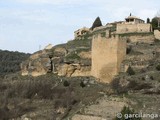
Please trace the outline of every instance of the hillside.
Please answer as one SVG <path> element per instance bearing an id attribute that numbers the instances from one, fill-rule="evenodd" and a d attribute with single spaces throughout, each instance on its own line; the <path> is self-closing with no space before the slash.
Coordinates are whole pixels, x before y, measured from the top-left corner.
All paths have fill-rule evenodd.
<path id="1" fill-rule="evenodd" d="M 65 120 L 69 119 L 74 120 L 124 120 L 125 115 L 121 118 L 116 117 L 117 112 L 121 114 L 136 113 L 149 114 L 153 116 L 146 116 L 148 117 L 140 116 L 132 120 L 151 120 L 149 119 L 159 120 L 159 118 L 155 115 L 160 114 L 159 107 L 160 109 L 160 76 L 159 78 L 160 70 L 160 40 L 156 39 L 153 32 L 150 29 L 148 24 L 142 29 L 133 24 L 122 25 L 123 29 L 119 29 L 119 33 L 117 33 L 115 23 L 112 25 L 97 27 L 91 31 L 87 28 L 85 32 L 84 29 L 79 29 L 75 38 L 67 43 L 54 46 L 51 48 L 46 48 L 31 55 L 26 60 L 22 61 L 21 68 L 21 73 L 12 74 L 0 80 L 0 119 L 4 120 L 8 119 L 31 120 Z M 96 56 L 99 63 L 106 62 L 110 59 L 108 67 L 112 64 L 113 59 L 118 59 L 121 54 L 120 49 L 123 49 L 125 54 L 124 58 L 121 63 L 117 62 L 116 64 L 120 65 L 118 73 L 112 78 L 110 83 L 100 81 L 100 78 L 93 77 L 91 73 L 91 68 L 93 63 L 92 58 L 93 46 L 93 40 L 97 41 L 95 45 L 100 51 Z M 101 69 L 104 71 L 96 71 L 103 74 L 107 79 L 110 79 L 104 75 L 110 73 L 113 77 L 111 69 Z M 126 46 L 118 46 L 122 39 L 125 41 Z M 108 43 L 112 46 L 102 47 L 107 45 L 102 43 Z M 107 52 L 109 58 L 106 58 L 104 52 Z M 130 25 L 135 26 L 135 30 L 130 27 Z M 98 57 L 104 55 L 104 60 Z M 122 30 L 131 30 L 127 33 Z M 79 32 L 85 33 L 82 36 Z M 129 29 L 124 29 L 126 25 Z M 118 43 L 113 41 L 118 39 Z M 113 49 L 117 51 L 112 52 Z M 136 29 L 139 32 L 135 32 Z M 94 37 L 98 39 L 92 39 Z M 101 44 L 101 47 L 97 46 Z M 113 57 L 114 54 L 117 57 Z M 147 30 L 147 32 L 143 31 Z"/>
<path id="2" fill-rule="evenodd" d="M 30 55 L 31 54 L 27 54 L 18 52 L 13 52 L 5 50 L 4 52 L 4 50 L 0 50 L 0 76 L 4 76 L 4 75 L 12 73 L 16 73 L 16 72 L 20 71 L 20 66 L 21 62 L 27 59 Z"/>
<path id="3" fill-rule="evenodd" d="M 133 67 L 130 67 L 124 74 L 124 72 L 115 77 L 113 81 L 109 84 L 98 83 L 96 78 L 88 76 L 84 77 L 68 77 L 73 69 L 68 69 L 67 73 L 63 71 L 63 76 L 57 76 L 57 72 L 51 70 L 50 67 L 47 69 L 47 74 L 35 77 L 29 76 L 21 76 L 20 74 L 16 74 L 9 76 L 1 81 L 1 98 L 1 107 L 0 111 L 1 117 L 5 119 L 14 118 L 20 117 L 21 120 L 27 119 L 44 120 L 51 120 L 72 118 L 72 120 L 80 120 L 93 119 L 98 120 L 104 118 L 107 120 L 111 120 L 116 117 L 116 113 L 121 111 L 124 106 L 128 106 L 133 109 L 137 112 L 141 112 L 150 114 L 154 111 L 155 113 L 159 114 L 158 108 L 160 107 L 159 98 L 159 90 L 160 85 L 159 82 L 159 62 L 160 64 L 159 51 L 160 43 L 158 39 L 152 42 L 134 42 L 130 36 L 127 43 L 127 54 L 125 59 L 123 62 L 124 67 L 129 64 Z M 32 69 L 26 69 L 31 71 L 38 67 L 38 69 L 42 68 L 43 64 L 39 64 L 38 59 L 43 63 L 48 62 L 51 57 L 54 62 L 55 66 L 61 64 L 73 65 L 78 64 L 84 67 L 86 65 L 90 66 L 91 62 L 88 58 L 85 62 L 79 55 L 79 52 L 87 52 L 91 50 L 91 36 L 96 33 L 87 34 L 81 38 L 70 41 L 65 44 L 54 46 L 52 49 L 39 51 L 30 56 L 30 58 L 22 64 L 31 62 Z M 103 34 L 104 30 L 97 32 Z M 61 70 L 65 70 L 63 66 Z M 151 120 L 146 118 L 143 120 Z M 146 36 L 146 33 L 141 36 Z M 136 33 L 133 34 L 136 36 Z M 67 52 L 67 55 L 64 54 Z"/>

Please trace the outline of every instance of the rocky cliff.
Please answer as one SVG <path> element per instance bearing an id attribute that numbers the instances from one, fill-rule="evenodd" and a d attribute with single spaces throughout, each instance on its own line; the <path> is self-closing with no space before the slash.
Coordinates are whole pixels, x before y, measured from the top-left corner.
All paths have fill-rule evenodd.
<path id="1" fill-rule="evenodd" d="M 47 73 L 54 73 L 59 75 L 60 76 L 68 76 L 66 77 L 75 76 L 90 76 L 91 64 L 91 34 L 86 34 L 86 35 L 80 38 L 73 40 L 69 41 L 68 43 L 59 45 L 52 47 L 46 48 L 31 55 L 29 59 L 23 62 L 22 63 L 21 65 L 22 75 L 29 75 L 36 76 L 43 75 Z"/>

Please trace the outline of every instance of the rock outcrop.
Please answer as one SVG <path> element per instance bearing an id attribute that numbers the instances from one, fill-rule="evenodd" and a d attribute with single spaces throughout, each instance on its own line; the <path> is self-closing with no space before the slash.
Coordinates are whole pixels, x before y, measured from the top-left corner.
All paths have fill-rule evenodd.
<path id="1" fill-rule="evenodd" d="M 32 55 L 31 55 L 29 59 L 23 62 L 22 61 L 21 67 L 22 71 L 22 75 L 29 75 L 36 76 L 43 75 L 49 72 L 51 72 L 51 70 L 53 66 L 52 67 L 52 62 L 48 55 L 47 56 L 47 52 L 44 50 L 42 51 L 40 51 Z"/>
<path id="2" fill-rule="evenodd" d="M 23 77 L 25 75 L 37 76 L 42 75 L 49 73 L 54 73 L 60 76 L 64 76 L 68 77 L 75 76 L 90 76 L 91 62 L 91 54 L 90 50 L 87 49 L 89 48 L 75 48 L 69 49 L 71 48 L 66 49 L 66 46 L 61 45 L 55 46 L 51 48 L 50 49 L 51 45 L 49 45 L 49 50 L 48 48 L 37 52 L 31 55 L 29 59 L 25 61 L 21 64 L 22 73 Z"/>

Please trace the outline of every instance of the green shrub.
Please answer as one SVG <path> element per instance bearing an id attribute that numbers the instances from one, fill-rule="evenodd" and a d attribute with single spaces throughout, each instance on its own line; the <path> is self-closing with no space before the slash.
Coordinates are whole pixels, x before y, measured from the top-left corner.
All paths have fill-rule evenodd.
<path id="1" fill-rule="evenodd" d="M 86 86 L 83 82 L 82 80 L 80 84 L 80 85 L 82 88 Z"/>
<path id="2" fill-rule="evenodd" d="M 120 78 L 116 78 L 110 83 L 110 87 L 118 94 L 123 94 L 128 92 L 128 88 L 124 86 L 120 85 Z"/>
<path id="3" fill-rule="evenodd" d="M 66 88 L 67 87 L 70 85 L 68 81 L 66 79 L 63 84 Z"/>
<path id="4" fill-rule="evenodd" d="M 149 77 L 151 78 L 149 79 L 154 80 L 154 77 L 152 76 Z"/>
<path id="5" fill-rule="evenodd" d="M 80 59 L 80 55 L 79 57 L 76 53 L 72 53 L 66 56 L 67 61 L 68 60 L 76 60 L 74 59 L 79 60 Z"/>
<path id="6" fill-rule="evenodd" d="M 142 77 L 142 80 L 145 80 L 145 77 Z"/>
<path id="7" fill-rule="evenodd" d="M 128 75 L 131 75 L 129 76 L 134 75 L 135 75 L 135 73 L 133 69 L 132 69 L 130 65 L 127 70 Z"/>
<path id="8" fill-rule="evenodd" d="M 131 53 L 132 49 L 132 47 L 130 45 L 128 48 L 127 46 L 126 53 L 127 54 Z"/>
<path id="9" fill-rule="evenodd" d="M 156 66 L 156 70 L 160 71 L 160 64 Z"/>

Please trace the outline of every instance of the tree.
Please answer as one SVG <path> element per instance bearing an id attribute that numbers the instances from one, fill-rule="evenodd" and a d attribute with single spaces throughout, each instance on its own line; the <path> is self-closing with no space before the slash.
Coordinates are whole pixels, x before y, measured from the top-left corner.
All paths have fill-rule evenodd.
<path id="1" fill-rule="evenodd" d="M 160 26 L 159 22 L 160 24 L 160 17 L 154 17 L 152 20 L 151 25 L 152 23 L 153 30 L 159 28 Z"/>
<path id="2" fill-rule="evenodd" d="M 150 23 L 150 19 L 148 17 L 147 19 L 147 23 Z"/>
<path id="3" fill-rule="evenodd" d="M 100 17 L 97 17 L 94 22 L 91 28 L 93 31 L 94 28 L 102 26 L 102 21 L 101 23 Z"/>

